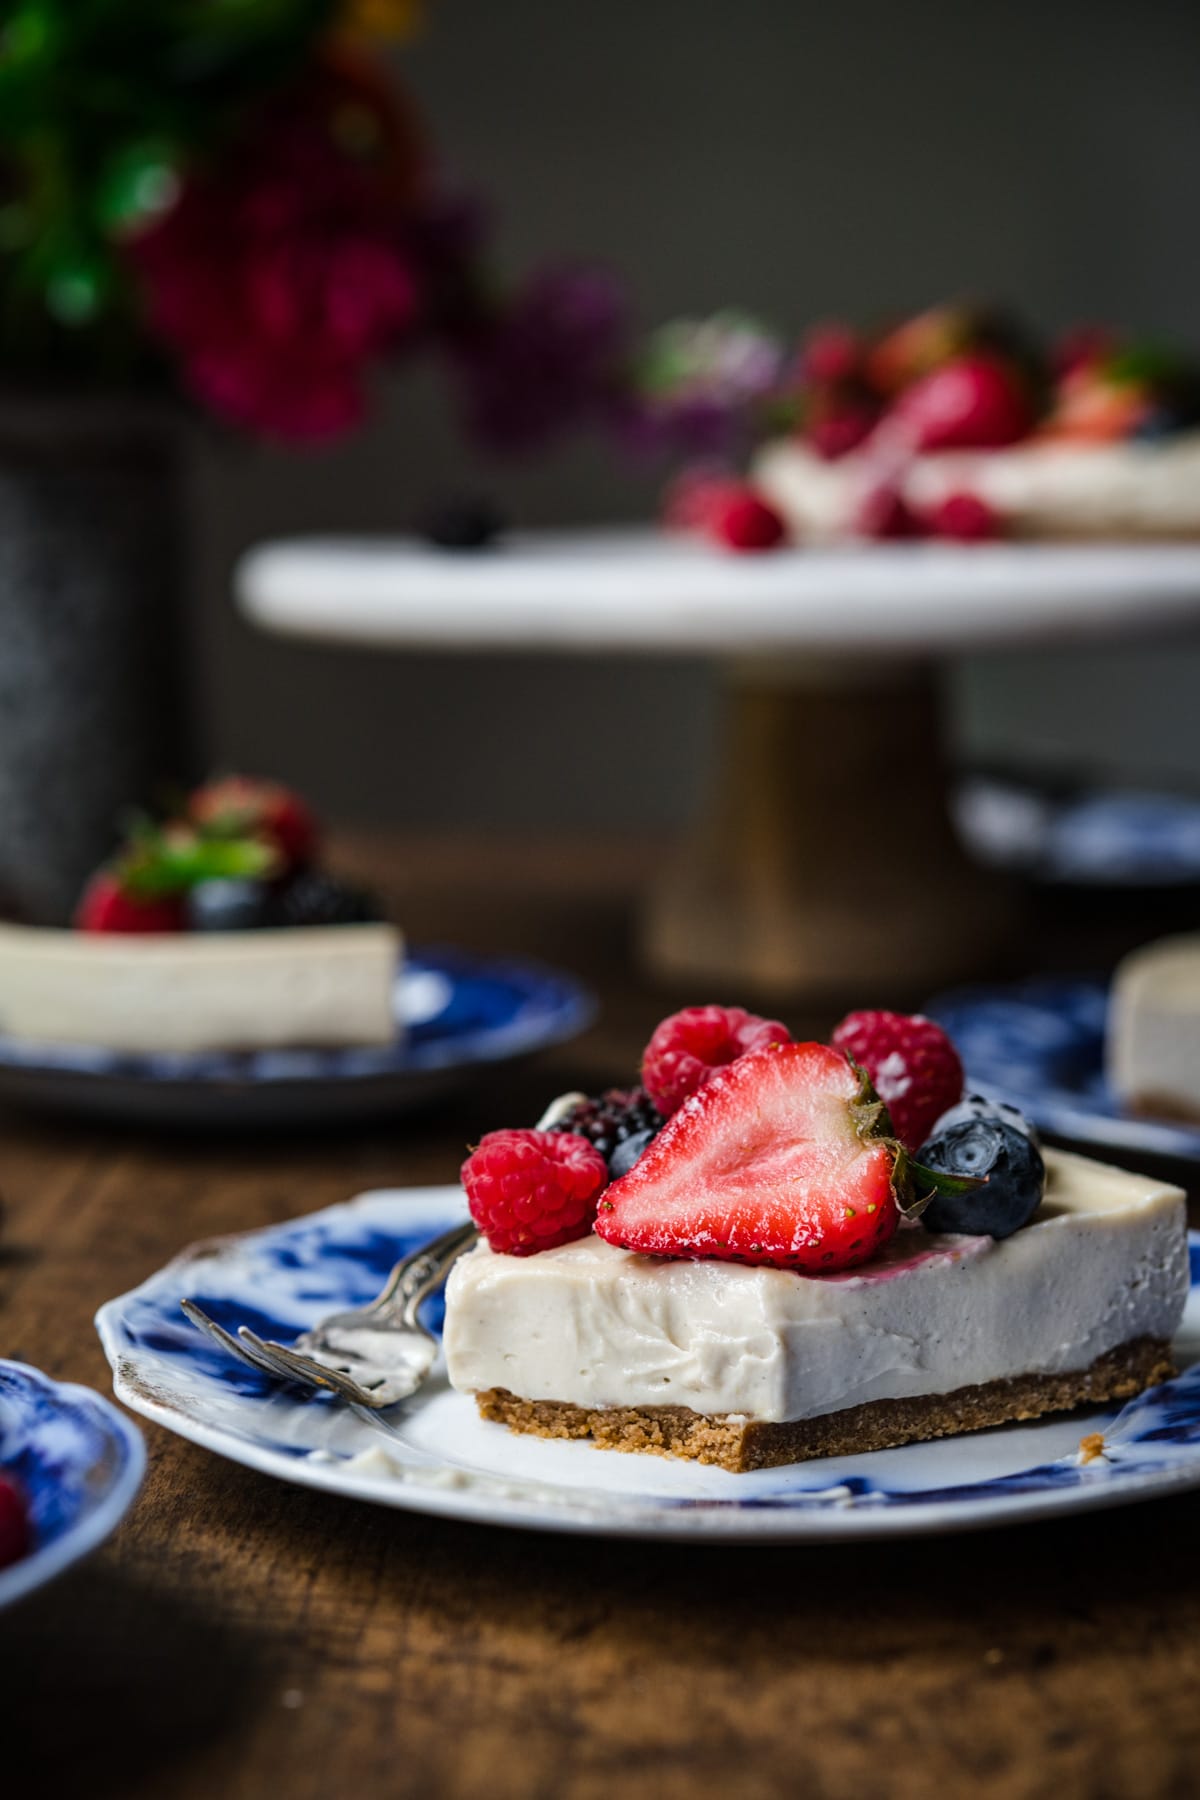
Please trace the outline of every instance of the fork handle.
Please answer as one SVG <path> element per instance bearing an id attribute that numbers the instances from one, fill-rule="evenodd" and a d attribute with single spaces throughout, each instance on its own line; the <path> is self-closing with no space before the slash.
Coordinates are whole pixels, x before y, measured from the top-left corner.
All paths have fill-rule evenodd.
<path id="1" fill-rule="evenodd" d="M 456 1260 L 477 1241 L 478 1233 L 474 1223 L 466 1222 L 453 1229 L 396 1263 L 383 1290 L 370 1310 L 373 1320 L 385 1325 L 398 1321 L 409 1326 L 414 1325 L 416 1312 L 421 1303 L 443 1283 Z"/>

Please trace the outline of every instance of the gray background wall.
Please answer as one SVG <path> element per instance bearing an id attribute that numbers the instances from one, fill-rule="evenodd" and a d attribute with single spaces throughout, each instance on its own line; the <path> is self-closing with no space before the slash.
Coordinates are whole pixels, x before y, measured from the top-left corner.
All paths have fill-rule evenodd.
<path id="1" fill-rule="evenodd" d="M 1011 0 L 1002 6 L 946 0 L 843 0 L 835 7 L 790 0 L 607 0 L 433 0 L 428 33 L 402 60 L 448 171 L 493 197 L 504 258 L 512 269 L 571 254 L 606 260 L 625 273 L 644 323 L 736 300 L 790 329 L 827 312 L 866 315 L 966 291 L 1012 299 L 1046 328 L 1098 317 L 1200 346 L 1200 9 L 1190 0 Z M 291 455 L 207 441 L 199 457 L 196 653 L 211 761 L 286 774 L 342 818 L 432 824 L 655 826 L 684 818 L 696 795 L 714 732 L 713 682 L 703 664 L 590 658 L 587 662 L 373 655 L 267 640 L 238 621 L 229 600 L 229 572 L 240 548 L 264 536 L 303 530 L 395 530 L 425 496 L 484 482 L 524 524 L 632 517 L 651 508 L 656 482 L 596 445 L 577 445 L 541 465 L 478 469 L 455 431 L 434 372 L 423 367 L 384 385 L 370 429 L 336 451 Z M 952 716 L 964 754 L 1029 758 L 1200 787 L 1200 720 L 1192 701 L 1200 665 L 1200 636 L 1192 643 L 1001 657 L 963 665 L 952 678 Z"/>

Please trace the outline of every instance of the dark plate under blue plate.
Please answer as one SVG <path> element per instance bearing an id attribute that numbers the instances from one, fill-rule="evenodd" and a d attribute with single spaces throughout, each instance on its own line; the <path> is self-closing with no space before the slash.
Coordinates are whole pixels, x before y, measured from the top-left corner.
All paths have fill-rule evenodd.
<path id="1" fill-rule="evenodd" d="M 1091 1146 L 1200 1160 L 1200 1128 L 1125 1113 L 1105 1080 L 1104 1055 L 1108 1008 L 1108 984 L 1103 979 L 1039 977 L 1013 986 L 964 988 L 939 996 L 924 1009 L 953 1037 L 966 1067 L 969 1084 L 1016 1105 L 1044 1130 Z"/>
<path id="2" fill-rule="evenodd" d="M 410 951 L 396 989 L 398 1032 L 394 1044 L 378 1047 L 136 1055 L 93 1047 L 33 1045 L 0 1036 L 0 1098 L 130 1121 L 187 1125 L 270 1126 L 347 1120 L 414 1107 L 443 1094 L 480 1066 L 518 1058 L 579 1034 L 592 1020 L 596 1006 L 590 993 L 570 976 L 540 965 L 483 959 L 439 948 Z"/>
<path id="3" fill-rule="evenodd" d="M 28 1365 L 0 1360 L 0 1466 L 19 1483 L 29 1508 L 34 1540 L 30 1554 L 0 1571 L 0 1609 L 40 1587 L 95 1548 L 115 1528 L 136 1495 L 144 1472 L 145 1456 L 140 1431 L 107 1400 L 85 1388 L 55 1382 Z"/>

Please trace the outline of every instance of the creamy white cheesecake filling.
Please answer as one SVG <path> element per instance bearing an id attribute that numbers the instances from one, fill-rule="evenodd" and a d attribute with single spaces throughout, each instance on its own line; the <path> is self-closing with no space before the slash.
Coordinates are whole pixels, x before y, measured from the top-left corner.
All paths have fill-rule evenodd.
<path id="1" fill-rule="evenodd" d="M 895 479 L 906 499 L 920 510 L 956 493 L 967 492 L 980 496 L 1017 529 L 1034 535 L 1109 535 L 1190 536 L 1200 532 L 1200 433 L 1190 432 L 1163 443 L 1074 444 L 1032 440 L 1005 450 L 930 453 L 899 461 L 885 452 L 861 451 L 833 461 L 823 460 L 798 439 L 780 439 L 766 445 L 755 461 L 753 477 L 800 538 L 827 542 L 850 534 L 861 499 L 881 478 Z"/>
<path id="2" fill-rule="evenodd" d="M 401 936 L 391 925 L 377 924 L 202 934 L 112 935 L 0 925 L 0 1032 L 32 1043 L 89 1045 L 130 1052 L 190 1052 L 296 1046 L 383 1045 L 395 1039 L 394 986 L 402 948 Z"/>
<path id="3" fill-rule="evenodd" d="M 869 1401 L 936 1394 L 1009 1376 L 1083 1369 L 1108 1350 L 1137 1337 L 1171 1338 L 1189 1287 L 1183 1191 L 1069 1154 L 1049 1150 L 1047 1197 L 1034 1222 L 1007 1240 L 932 1236 L 919 1227 L 902 1229 L 884 1256 L 862 1269 L 823 1278 L 720 1262 L 670 1261 L 627 1253 L 594 1236 L 525 1259 L 496 1254 L 482 1243 L 455 1266 L 448 1285 L 445 1347 L 451 1384 L 468 1393 L 503 1388 L 524 1399 L 562 1401 L 589 1408 L 673 1406 L 775 1422 L 811 1418 Z"/>

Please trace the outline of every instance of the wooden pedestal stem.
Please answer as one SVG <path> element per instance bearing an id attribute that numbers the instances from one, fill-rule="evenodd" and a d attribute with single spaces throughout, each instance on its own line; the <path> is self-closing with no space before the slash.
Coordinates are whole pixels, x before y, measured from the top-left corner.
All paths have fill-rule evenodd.
<path id="1" fill-rule="evenodd" d="M 1010 909 L 1003 885 L 968 861 L 951 827 L 936 685 L 929 668 L 907 665 L 875 666 L 837 662 L 737 664 L 728 669 L 725 732 L 720 770 L 707 808 L 651 898 L 644 922 L 643 949 L 654 972 L 672 981 L 711 982 L 724 998 L 741 988 L 842 996 L 873 1005 L 890 996 L 918 996 L 947 979 L 965 975 L 988 942 L 996 942 Z"/>

